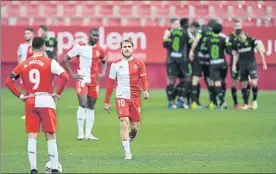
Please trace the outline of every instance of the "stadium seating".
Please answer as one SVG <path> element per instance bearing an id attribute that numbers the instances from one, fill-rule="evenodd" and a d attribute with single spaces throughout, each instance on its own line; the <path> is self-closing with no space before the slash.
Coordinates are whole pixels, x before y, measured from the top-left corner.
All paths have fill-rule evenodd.
<path id="1" fill-rule="evenodd" d="M 108 18 L 108 19 L 105 25 L 109 24 L 107 25 L 110 26 L 112 27 L 113 26 L 120 26 L 121 24 L 121 19 L 119 18 Z"/>
<path id="2" fill-rule="evenodd" d="M 114 6 L 111 4 L 103 4 L 105 5 L 101 5 L 100 8 L 99 12 L 99 16 L 112 17 L 114 14 Z"/>
<path id="3" fill-rule="evenodd" d="M 209 12 L 209 6 L 207 5 L 196 5 L 195 7 L 194 5 L 195 16 L 198 17 L 205 17 L 210 15 Z"/>
<path id="4" fill-rule="evenodd" d="M 174 11 L 173 9 L 174 13 L 174 16 L 178 17 L 182 17 L 187 16 L 185 17 L 190 17 L 192 16 L 190 12 L 191 10 L 190 11 L 190 6 L 186 5 L 179 4 L 174 6 Z"/>
<path id="5" fill-rule="evenodd" d="M 100 25 L 110 25 L 115 26 L 124 25 L 129 22 L 131 26 L 136 25 L 143 25 L 146 23 L 151 26 L 154 25 L 163 25 L 163 21 L 168 21 L 167 19 L 174 17 L 182 17 L 197 18 L 200 22 L 212 17 L 219 18 L 226 25 L 229 21 L 227 20 L 237 17 L 245 20 L 245 25 L 255 25 L 254 21 L 262 21 L 257 23 L 266 26 L 276 25 L 274 22 L 276 17 L 276 1 L 218 1 L 193 1 L 1 1 L 1 5 L 2 25 L 37 25 L 45 22 L 47 23 L 73 25 L 89 25 L 90 20 Z M 85 19 L 81 18 L 88 17 Z"/>
<path id="6" fill-rule="evenodd" d="M 133 14 L 133 5 L 129 4 L 122 4 L 118 6 L 117 5 L 116 14 L 117 12 L 117 16 L 125 17 L 132 16 Z"/>
<path id="7" fill-rule="evenodd" d="M 43 8 L 44 6 L 42 16 L 52 17 L 61 16 L 62 13 L 61 12 L 58 8 L 59 6 L 56 5 L 58 4 L 45 4 L 44 3 Z"/>
<path id="8" fill-rule="evenodd" d="M 77 26 L 81 26 L 85 25 L 85 21 L 83 17 L 74 17 L 70 18 L 70 25 Z"/>
<path id="9" fill-rule="evenodd" d="M 137 7 L 136 9 L 136 13 L 135 15 L 142 17 L 150 17 L 152 13 L 150 12 L 152 12 L 152 8 L 151 4 L 140 4 L 135 7 Z"/>
<path id="10" fill-rule="evenodd" d="M 93 4 L 86 3 L 86 4 L 81 5 L 80 12 L 81 13 L 80 16 L 95 16 L 96 12 L 96 6 Z"/>
<path id="11" fill-rule="evenodd" d="M 68 3 L 64 4 L 61 6 L 63 11 L 62 15 L 65 16 L 79 16 L 78 14 L 77 7 L 79 7 L 75 4 L 71 3 Z"/>

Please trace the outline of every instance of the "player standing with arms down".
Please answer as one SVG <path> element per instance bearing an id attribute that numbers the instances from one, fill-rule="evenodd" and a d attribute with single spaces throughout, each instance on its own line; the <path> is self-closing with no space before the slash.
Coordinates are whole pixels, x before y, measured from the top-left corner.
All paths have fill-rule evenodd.
<path id="1" fill-rule="evenodd" d="M 110 99 L 115 82 L 117 82 L 116 93 L 116 105 L 117 113 L 120 119 L 120 135 L 125 154 L 125 159 L 132 159 L 132 154 L 130 148 L 130 143 L 136 136 L 140 126 L 141 114 L 140 81 L 141 81 L 144 93 L 144 98 L 147 99 L 149 98 L 148 85 L 148 81 L 146 71 L 145 62 L 133 58 L 134 46 L 132 42 L 128 40 L 124 40 L 121 44 L 122 52 L 123 57 L 111 65 L 110 69 L 108 87 L 106 92 L 105 103 L 104 109 L 110 112 L 111 110 L 110 103 Z M 129 133 L 129 125 L 131 129 Z"/>
<path id="2" fill-rule="evenodd" d="M 89 43 L 81 43 L 74 46 L 67 54 L 64 60 L 67 69 L 70 73 L 73 78 L 77 80 L 76 86 L 79 103 L 79 106 L 77 112 L 78 134 L 78 139 L 80 140 L 84 139 L 89 140 L 98 140 L 91 132 L 93 128 L 95 116 L 95 112 L 94 107 L 98 96 L 99 90 L 99 78 L 101 78 L 105 75 L 106 67 L 106 54 L 104 49 L 97 44 L 99 37 L 99 30 L 94 28 L 89 31 Z M 78 68 L 77 73 L 74 73 L 70 65 L 69 60 L 77 57 L 78 61 Z M 102 63 L 101 72 L 99 76 L 99 60 Z M 86 125 L 85 136 L 84 133 L 84 122 L 86 119 Z"/>
<path id="3" fill-rule="evenodd" d="M 180 23 L 182 23 L 181 27 L 171 30 L 171 34 L 169 38 L 166 42 L 165 41 L 163 46 L 167 48 L 169 53 L 167 63 L 167 73 L 169 74 L 170 80 L 170 86 L 168 86 L 167 90 L 167 95 L 168 99 L 174 100 L 175 95 L 169 95 L 171 94 L 169 93 L 174 91 L 174 85 L 177 77 L 180 81 L 178 87 L 179 88 L 180 88 L 178 95 L 180 97 L 178 103 L 178 107 L 182 107 L 186 109 L 189 108 L 188 103 L 188 98 L 187 98 L 190 85 L 189 64 L 189 60 L 188 56 L 189 50 L 189 40 L 190 40 L 187 29 L 188 25 L 188 20 L 183 19 L 186 21 Z"/>
<path id="4" fill-rule="evenodd" d="M 218 97 L 219 101 L 217 106 L 218 106 L 222 109 L 226 109 L 227 107 L 225 100 L 224 90 L 222 87 L 222 80 L 223 82 L 226 76 L 225 73 L 221 73 L 225 71 L 225 67 L 227 67 L 225 57 L 226 43 L 228 42 L 228 38 L 224 37 L 220 35 L 222 30 L 222 25 L 218 23 L 215 23 L 212 29 L 213 33 L 214 31 L 213 35 L 208 38 L 206 42 L 207 50 L 210 55 L 210 70 L 209 68 L 210 74 L 210 78 L 214 83 L 214 98 Z"/>
<path id="5" fill-rule="evenodd" d="M 193 42 L 189 55 L 190 60 L 192 63 L 193 67 L 192 92 L 191 96 L 192 100 L 192 107 L 193 109 L 197 108 L 199 103 L 198 92 L 198 86 L 200 82 L 200 78 L 203 71 L 205 81 L 208 87 L 209 94 L 210 100 L 209 106 L 211 109 L 214 108 L 214 104 L 215 100 L 213 96 L 214 92 L 213 85 L 209 78 L 209 71 L 210 55 L 207 53 L 205 53 L 206 49 L 206 43 L 207 38 L 213 34 L 212 28 L 214 24 L 218 22 L 214 19 L 210 19 L 207 25 L 205 25 L 201 26 L 201 29 L 199 29 Z"/>
<path id="6" fill-rule="evenodd" d="M 38 30 L 38 35 L 39 37 L 43 37 L 45 39 L 46 53 L 49 58 L 54 59 L 58 62 L 58 55 L 57 53 L 58 43 L 56 39 L 48 36 L 47 34 L 48 30 L 48 27 L 44 25 L 41 25 Z"/>
<path id="7" fill-rule="evenodd" d="M 18 63 L 20 63 L 27 59 L 28 58 L 31 53 L 32 55 L 32 50 L 30 49 L 32 44 L 32 42 L 34 35 L 34 30 L 30 28 L 26 28 L 24 31 L 24 35 L 25 43 L 21 43 L 18 48 Z"/>
<path id="8" fill-rule="evenodd" d="M 180 20 L 175 18 L 173 18 L 172 20 L 171 18 L 170 25 L 171 27 L 166 30 L 165 30 L 163 38 L 163 47 L 167 49 L 167 58 L 166 62 L 167 72 L 168 80 L 167 84 L 166 91 L 168 102 L 168 107 L 169 109 L 173 108 L 173 109 L 177 108 L 177 107 L 174 102 L 175 98 L 175 94 L 174 85 L 176 77 L 175 78 L 169 70 L 170 64 L 170 47 L 169 49 L 166 45 L 171 42 L 171 39 L 169 38 L 171 34 L 171 31 L 177 28 L 180 28 Z"/>
<path id="9" fill-rule="evenodd" d="M 241 78 L 240 79 L 242 88 L 242 92 L 244 103 L 243 109 L 246 110 L 249 108 L 248 103 L 249 96 L 248 87 L 247 88 L 248 84 L 249 76 L 251 80 L 250 80 L 252 88 L 253 96 L 252 109 L 257 109 L 258 107 L 257 101 L 258 87 L 258 80 L 257 65 L 254 51 L 255 47 L 258 51 L 262 61 L 263 69 L 263 70 L 267 70 L 267 65 L 266 63 L 264 54 L 265 50 L 258 43 L 255 38 L 248 36 L 245 32 L 240 29 L 239 29 L 235 31 L 238 38 L 234 43 L 233 46 L 233 53 L 234 57 L 233 61 L 232 70 L 235 74 L 237 71 L 237 66 L 239 66 L 240 70 L 240 74 Z"/>
<path id="10" fill-rule="evenodd" d="M 32 42 L 34 35 L 34 30 L 30 28 L 26 28 L 24 31 L 24 35 L 25 43 L 21 43 L 18 48 L 17 54 L 18 56 L 18 64 L 22 62 L 32 55 L 32 50 L 31 48 Z M 22 80 L 20 78 L 20 87 L 23 91 L 24 88 Z M 21 119 L 25 119 L 25 116 L 22 116 Z"/>
<path id="11" fill-rule="evenodd" d="M 6 85 L 11 91 L 15 95 L 23 101 L 25 101 L 26 129 L 28 136 L 28 156 L 31 169 L 31 173 L 37 173 L 37 140 L 40 129 L 40 123 L 47 140 L 49 158 L 51 163 L 52 173 L 58 173 L 58 152 L 56 140 L 56 123 L 57 119 L 56 112 L 56 101 L 60 96 L 68 81 L 68 75 L 62 67 L 55 61 L 43 56 L 45 49 L 44 39 L 40 37 L 33 38 L 32 46 L 34 54 L 32 57 L 20 63 L 12 72 L 10 76 L 6 81 Z M 20 76 L 24 84 L 26 95 L 19 92 L 14 83 Z M 53 88 L 52 84 L 54 75 L 58 75 L 61 79 L 60 85 L 55 94 L 53 92 Z"/>
<path id="12" fill-rule="evenodd" d="M 236 19 L 233 22 L 233 27 L 234 31 L 229 35 L 229 41 L 227 44 L 227 48 L 226 50 L 227 52 L 230 56 L 230 70 L 232 82 L 231 87 L 231 91 L 232 97 L 234 104 L 234 108 L 237 109 L 241 109 L 241 108 L 238 102 L 237 93 L 237 86 L 239 79 L 239 75 L 240 73 L 238 65 L 236 68 L 237 72 L 233 72 L 232 70 L 233 62 L 233 53 L 232 55 L 233 45 L 234 43 L 238 38 L 236 34 L 236 30 L 241 29 L 242 29 L 242 25 L 240 20 Z M 248 83 L 248 90 L 250 90 L 250 86 Z"/>

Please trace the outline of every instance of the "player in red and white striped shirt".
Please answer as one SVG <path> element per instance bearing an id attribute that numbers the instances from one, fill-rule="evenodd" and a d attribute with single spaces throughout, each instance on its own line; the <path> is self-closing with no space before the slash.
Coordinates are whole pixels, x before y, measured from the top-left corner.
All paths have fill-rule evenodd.
<path id="1" fill-rule="evenodd" d="M 57 124 L 56 105 L 56 101 L 64 90 L 69 78 L 67 72 L 55 61 L 44 56 L 45 48 L 45 43 L 44 39 L 40 37 L 33 38 L 32 44 L 34 55 L 20 63 L 16 67 L 6 81 L 6 85 L 13 94 L 25 102 L 26 128 L 28 135 L 28 156 L 31 169 L 31 173 L 37 173 L 37 141 L 41 125 L 47 141 L 49 158 L 51 162 L 52 173 L 58 172 L 58 153 L 56 141 L 56 133 L 55 135 Z M 54 75 L 59 76 L 61 80 L 58 90 L 54 93 L 52 84 Z M 23 80 L 25 94 L 19 92 L 14 83 L 19 78 Z"/>
<path id="2" fill-rule="evenodd" d="M 110 99 L 115 82 L 117 82 L 116 93 L 116 103 L 117 113 L 120 119 L 121 124 L 120 133 L 121 138 L 125 153 L 125 159 L 132 159 L 132 154 L 130 148 L 130 142 L 136 137 L 138 130 L 140 126 L 141 113 L 140 82 L 142 82 L 142 86 L 144 93 L 144 98 L 147 99 L 149 98 L 148 86 L 148 82 L 145 65 L 144 61 L 138 60 L 133 58 L 134 46 L 132 42 L 128 40 L 124 40 L 121 44 L 122 52 L 123 57 L 112 64 L 110 70 L 108 87 L 106 92 L 105 103 L 105 108 L 109 113 L 111 109 L 110 104 Z M 128 129 L 129 125 L 131 128 L 130 133 Z"/>
<path id="3" fill-rule="evenodd" d="M 106 59 L 105 50 L 98 45 L 97 44 L 99 36 L 99 29 L 91 29 L 89 33 L 89 43 L 81 43 L 74 46 L 67 54 L 65 58 L 65 64 L 68 71 L 69 71 L 73 78 L 77 80 L 76 86 L 77 88 L 77 93 L 79 101 L 79 106 L 77 111 L 78 133 L 78 139 L 81 140 L 83 139 L 98 140 L 91 132 L 94 124 L 95 115 L 94 110 L 94 106 L 96 102 L 98 96 L 99 88 L 99 79 L 105 75 L 106 67 Z M 73 72 L 68 61 L 72 58 L 77 58 L 78 62 L 78 68 L 77 73 Z M 99 61 L 101 61 L 102 65 L 101 69 L 101 73 L 99 75 Z M 84 135 L 84 122 L 86 119 L 86 129 Z"/>
<path id="4" fill-rule="evenodd" d="M 32 42 L 34 35 L 34 30 L 30 28 L 26 28 L 24 31 L 24 35 L 25 43 L 21 43 L 18 48 L 17 55 L 18 53 L 18 63 L 22 62 L 27 59 L 30 55 L 30 51 L 32 52 L 31 48 Z"/>

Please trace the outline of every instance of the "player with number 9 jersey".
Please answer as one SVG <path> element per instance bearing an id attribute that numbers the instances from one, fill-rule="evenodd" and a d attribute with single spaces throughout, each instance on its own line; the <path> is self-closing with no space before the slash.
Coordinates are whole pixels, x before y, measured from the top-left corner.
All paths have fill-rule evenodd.
<path id="1" fill-rule="evenodd" d="M 42 55 L 35 55 L 25 60 L 16 66 L 7 80 L 6 84 L 11 91 L 18 97 L 22 95 L 13 85 L 13 81 L 14 81 L 21 77 L 24 87 L 25 95 L 34 97 L 27 97 L 25 102 L 26 106 L 25 110 L 26 120 L 26 126 L 27 132 L 39 132 L 39 117 L 34 117 L 35 112 L 32 112 L 37 108 L 47 108 L 47 113 L 42 114 L 49 114 L 49 118 L 45 118 L 45 126 L 42 118 L 42 123 L 44 131 L 55 131 L 56 127 L 55 120 L 56 115 L 55 112 L 55 108 L 56 108 L 54 99 L 50 95 L 54 93 L 53 88 L 53 81 L 54 75 L 60 76 L 62 80 L 59 88 L 56 93 L 60 95 L 64 88 L 68 80 L 68 75 L 64 69 L 59 65 L 57 61 L 50 59 Z"/>
<path id="2" fill-rule="evenodd" d="M 38 173 L 37 166 L 37 158 L 36 149 L 38 136 L 41 126 L 47 140 L 48 154 L 49 159 L 51 162 L 52 173 L 59 173 L 58 168 L 58 150 L 56 142 L 56 124 L 57 120 L 56 111 L 56 101 L 61 94 L 67 83 L 69 78 L 67 73 L 59 64 L 56 60 L 50 59 L 44 56 L 45 50 L 45 40 L 41 37 L 35 37 L 32 42 L 33 56 L 20 63 L 12 72 L 6 81 L 6 85 L 13 94 L 25 102 L 26 130 L 28 134 L 28 155 L 31 171 L 31 173 Z M 21 77 L 24 85 L 25 94 L 21 94 L 16 87 L 14 82 Z M 55 75 L 60 76 L 60 84 L 56 92 L 53 91 L 53 79 Z"/>

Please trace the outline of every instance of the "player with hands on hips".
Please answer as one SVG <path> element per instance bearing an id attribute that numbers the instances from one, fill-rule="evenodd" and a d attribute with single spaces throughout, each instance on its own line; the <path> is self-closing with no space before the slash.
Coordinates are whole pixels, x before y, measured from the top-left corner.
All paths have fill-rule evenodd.
<path id="1" fill-rule="evenodd" d="M 81 43 L 74 46 L 67 54 L 65 58 L 65 62 L 66 68 L 74 79 L 76 80 L 76 86 L 77 94 L 79 102 L 79 106 L 77 112 L 78 137 L 76 138 L 79 140 L 85 139 L 86 140 L 99 140 L 91 132 L 93 128 L 94 124 L 95 116 L 95 105 L 98 97 L 99 89 L 99 80 L 105 75 L 106 67 L 106 54 L 104 49 L 97 44 L 99 37 L 99 29 L 92 28 L 89 32 L 89 39 L 88 43 Z M 73 72 L 69 62 L 73 58 L 77 58 L 78 62 L 78 68 L 77 73 Z M 101 72 L 99 72 L 99 61 L 102 65 L 101 68 Z M 84 122 L 86 122 L 86 127 L 84 132 Z"/>

